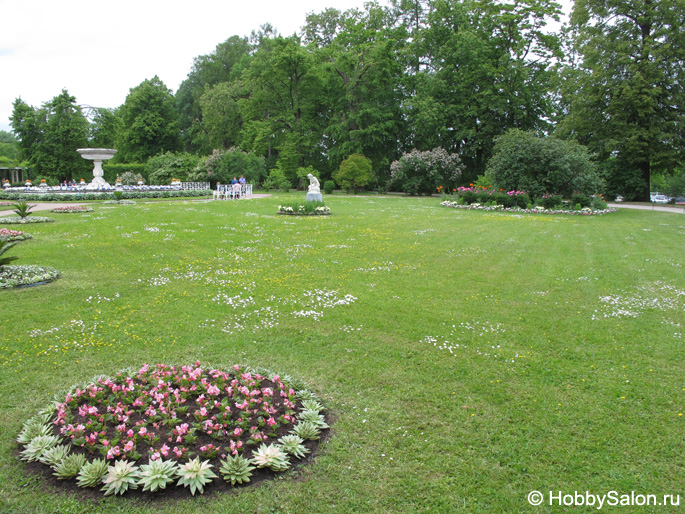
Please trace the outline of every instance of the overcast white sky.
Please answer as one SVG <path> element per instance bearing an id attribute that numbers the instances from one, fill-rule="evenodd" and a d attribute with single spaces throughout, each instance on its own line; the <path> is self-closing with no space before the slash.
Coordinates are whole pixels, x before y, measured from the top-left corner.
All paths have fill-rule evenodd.
<path id="1" fill-rule="evenodd" d="M 308 12 L 320 12 L 329 6 L 342 10 L 354 7 L 363 7 L 364 0 L 198 0 L 191 1 L 161 0 L 0 0 L 0 17 L 3 21 L 0 31 L 0 130 L 10 130 L 9 121 L 14 100 L 20 96 L 29 105 L 38 106 L 58 95 L 64 87 L 82 104 L 98 107 L 114 108 L 122 105 L 130 89 L 156 74 L 174 93 L 190 71 L 194 57 L 212 52 L 217 45 L 233 35 L 248 36 L 253 31 L 269 21 L 282 35 L 290 35 L 299 30 Z"/>
<path id="2" fill-rule="evenodd" d="M 269 21 L 282 35 L 291 35 L 303 26 L 307 12 L 320 12 L 329 7 L 345 10 L 354 7 L 363 7 L 364 0 L 200 0 L 181 2 L 177 0 L 0 0 L 0 16 L 3 21 L 0 31 L 0 130 L 10 130 L 9 121 L 14 100 L 20 97 L 27 103 L 36 107 L 58 95 L 64 87 L 82 104 L 98 107 L 114 108 L 122 104 L 131 88 L 156 75 L 174 92 L 190 71 L 194 57 L 212 52 L 217 45 L 234 35 L 245 36 Z"/>

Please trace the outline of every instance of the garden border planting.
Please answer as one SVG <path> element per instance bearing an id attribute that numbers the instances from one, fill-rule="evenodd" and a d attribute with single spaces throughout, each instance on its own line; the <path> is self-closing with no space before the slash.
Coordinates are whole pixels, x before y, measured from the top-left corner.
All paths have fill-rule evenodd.
<path id="1" fill-rule="evenodd" d="M 177 367 L 161 364 L 122 371 L 112 378 L 99 376 L 82 385 L 72 387 L 65 395 L 55 397 L 53 404 L 28 420 L 17 438 L 21 449 L 19 457 L 44 474 L 48 466 L 58 480 L 75 480 L 80 488 L 99 488 L 106 495 L 119 495 L 140 488 L 142 493 L 164 491 L 174 495 L 204 493 L 205 485 L 214 490 L 220 481 L 233 486 L 250 483 L 254 473 L 262 480 L 295 467 L 315 451 L 323 434 L 329 430 L 322 403 L 299 381 L 264 370 L 235 365 L 231 368 L 204 368 L 197 362 L 193 365 Z"/>

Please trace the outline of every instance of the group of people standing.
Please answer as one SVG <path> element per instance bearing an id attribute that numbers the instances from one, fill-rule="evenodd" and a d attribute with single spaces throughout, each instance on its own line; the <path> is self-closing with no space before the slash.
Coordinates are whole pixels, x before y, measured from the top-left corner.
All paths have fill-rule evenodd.
<path id="1" fill-rule="evenodd" d="M 230 188 L 227 186 L 225 186 L 226 191 L 225 192 L 226 197 L 230 196 L 232 198 L 236 199 L 240 198 L 242 190 L 242 186 L 246 184 L 246 178 L 242 174 L 239 180 L 234 176 L 231 182 Z M 221 191 L 222 187 L 220 182 L 217 182 L 216 188 L 218 193 L 215 193 L 215 196 Z M 219 193 L 219 199 L 221 196 Z"/>

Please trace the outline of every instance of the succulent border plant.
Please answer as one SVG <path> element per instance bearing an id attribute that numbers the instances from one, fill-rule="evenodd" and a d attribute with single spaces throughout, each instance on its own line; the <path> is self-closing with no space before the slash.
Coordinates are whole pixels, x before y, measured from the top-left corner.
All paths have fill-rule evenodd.
<path id="1" fill-rule="evenodd" d="M 61 460 L 60 462 L 53 466 L 55 476 L 60 479 L 69 479 L 77 476 L 81 469 L 86 463 L 86 459 L 85 455 L 81 454 L 72 453 Z"/>
<path id="2" fill-rule="evenodd" d="M 19 444 L 27 444 L 35 437 L 43 435 L 51 435 L 53 431 L 51 427 L 47 424 L 51 416 L 51 413 L 39 413 L 25 422 L 16 440 Z"/>
<path id="3" fill-rule="evenodd" d="M 232 485 L 250 482 L 250 478 L 252 475 L 251 471 L 255 469 L 250 463 L 250 461 L 239 455 L 234 455 L 236 456 L 229 457 L 221 462 L 220 473 L 226 482 L 230 482 Z"/>
<path id="4" fill-rule="evenodd" d="M 60 463 L 63 459 L 69 455 L 71 449 L 69 445 L 58 445 L 44 452 L 38 460 L 44 464 L 48 465 L 53 467 Z"/>
<path id="5" fill-rule="evenodd" d="M 305 440 L 315 440 L 320 438 L 320 431 L 319 427 L 315 424 L 308 421 L 302 421 L 291 430 L 291 434 L 292 433 L 300 437 Z"/>
<path id="6" fill-rule="evenodd" d="M 329 428 L 328 424 L 326 423 L 323 415 L 319 414 L 319 412 L 315 410 L 303 410 L 297 416 L 301 421 L 305 422 L 309 422 L 313 424 L 321 430 Z"/>
<path id="7" fill-rule="evenodd" d="M 296 435 L 287 435 L 280 438 L 278 442 L 283 451 L 289 455 L 293 456 L 297 458 L 304 458 L 309 451 L 303 444 L 304 440 L 300 436 Z"/>
<path id="8" fill-rule="evenodd" d="M 139 468 L 132 462 L 123 460 L 115 462 L 114 466 L 108 466 L 108 470 L 106 475 L 103 480 L 104 485 L 101 490 L 105 492 L 105 496 L 112 494 L 123 494 L 130 489 L 137 489 L 138 485 L 137 482 L 139 475 Z"/>
<path id="9" fill-rule="evenodd" d="M 143 491 L 149 491 L 154 492 L 160 489 L 165 489 L 168 484 L 174 481 L 178 470 L 178 466 L 176 462 L 171 460 L 163 460 L 159 459 L 151 462 L 149 464 L 140 466 L 140 474 L 139 485 L 143 485 Z"/>
<path id="10" fill-rule="evenodd" d="M 254 451 L 252 461 L 257 467 L 262 468 L 267 467 L 276 472 L 281 472 L 287 470 L 290 466 L 288 454 L 283 451 L 279 446 L 271 444 L 267 446 L 267 445 L 263 443 L 258 449 Z"/>
<path id="11" fill-rule="evenodd" d="M 21 453 L 21 459 L 30 462 L 38 460 L 44 453 L 57 445 L 59 441 L 58 437 L 50 435 L 42 435 L 33 438 L 25 447 L 25 448 Z"/>
<path id="12" fill-rule="evenodd" d="M 191 494 L 194 495 L 196 490 L 203 494 L 204 486 L 217 476 L 211 470 L 212 466 L 209 461 L 200 462 L 199 456 L 187 463 L 178 466 L 177 476 L 180 477 L 176 485 L 182 485 L 186 487 L 190 487 Z"/>
<path id="13" fill-rule="evenodd" d="M 81 487 L 96 487 L 102 484 L 104 478 L 108 472 L 108 465 L 106 460 L 102 459 L 97 459 L 85 464 L 78 473 L 77 484 Z"/>

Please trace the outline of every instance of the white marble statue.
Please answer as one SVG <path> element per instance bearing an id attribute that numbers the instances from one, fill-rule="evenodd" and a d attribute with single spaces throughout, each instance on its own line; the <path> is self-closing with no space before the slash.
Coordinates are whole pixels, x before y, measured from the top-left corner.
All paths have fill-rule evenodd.
<path id="1" fill-rule="evenodd" d="M 320 193 L 320 184 L 317 178 L 311 174 L 308 174 L 307 177 L 309 178 L 310 182 L 308 189 L 308 193 Z"/>

